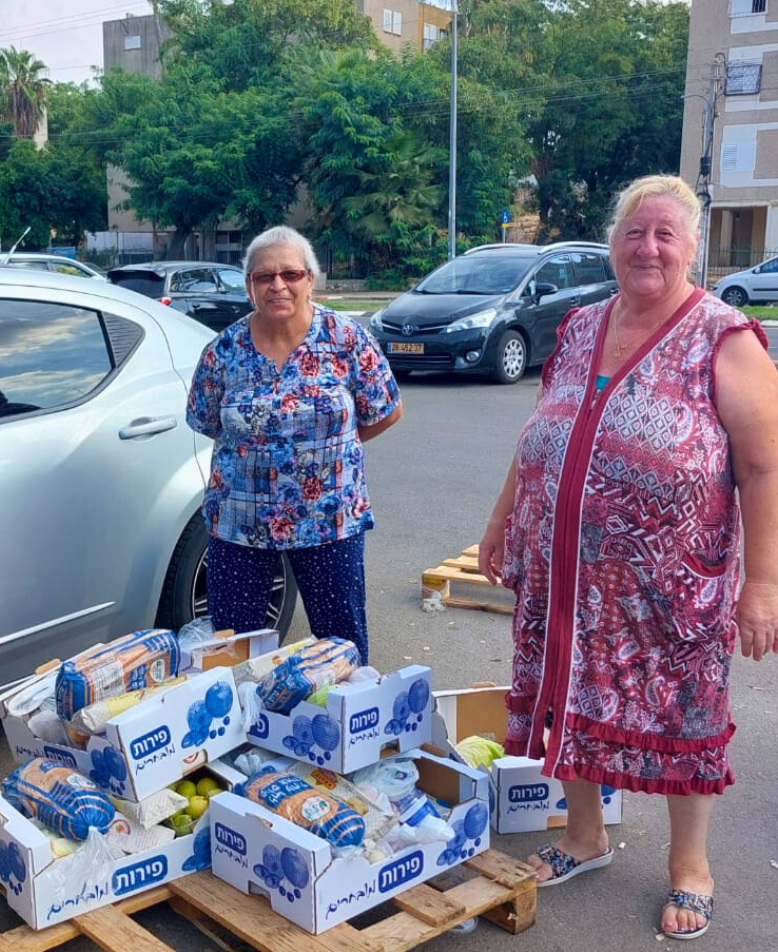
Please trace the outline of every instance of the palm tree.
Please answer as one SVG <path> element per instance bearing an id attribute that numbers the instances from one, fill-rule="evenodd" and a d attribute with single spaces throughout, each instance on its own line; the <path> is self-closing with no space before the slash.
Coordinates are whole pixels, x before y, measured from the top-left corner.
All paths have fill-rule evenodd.
<path id="1" fill-rule="evenodd" d="M 0 84 L 5 100 L 2 117 L 5 121 L 12 122 L 17 136 L 31 138 L 34 134 L 44 114 L 47 89 L 52 81 L 43 75 L 46 70 L 46 65 L 27 50 L 17 50 L 12 46 L 6 49 L 0 49 Z"/>

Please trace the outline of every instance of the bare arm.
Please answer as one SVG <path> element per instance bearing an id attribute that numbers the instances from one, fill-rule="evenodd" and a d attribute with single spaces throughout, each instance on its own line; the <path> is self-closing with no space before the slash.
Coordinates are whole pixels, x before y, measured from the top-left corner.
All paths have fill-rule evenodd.
<path id="1" fill-rule="evenodd" d="M 730 334 L 722 345 L 717 364 L 717 405 L 720 417 L 730 439 L 735 478 L 739 491 L 744 531 L 744 559 L 745 581 L 739 597 L 737 613 L 742 654 L 758 661 L 770 650 L 778 652 L 778 375 L 772 361 L 751 332 L 739 331 Z"/>
<path id="2" fill-rule="evenodd" d="M 361 425 L 357 427 L 358 432 L 361 442 L 364 443 L 373 438 L 379 435 L 399 421 L 403 412 L 402 403 L 399 403 L 397 407 L 386 417 L 381 420 L 377 423 L 367 426 Z"/>
<path id="3" fill-rule="evenodd" d="M 514 502 L 516 479 L 516 461 L 514 457 L 509 468 L 503 487 L 491 513 L 484 535 L 479 544 L 479 569 L 492 585 L 496 585 L 500 580 L 504 555 L 504 544 L 505 522 L 512 511 Z"/>

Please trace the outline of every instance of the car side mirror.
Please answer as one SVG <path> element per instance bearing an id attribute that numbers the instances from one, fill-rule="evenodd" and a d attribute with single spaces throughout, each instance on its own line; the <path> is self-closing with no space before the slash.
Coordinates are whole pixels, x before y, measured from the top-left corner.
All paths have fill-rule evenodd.
<path id="1" fill-rule="evenodd" d="M 758 266 L 753 269 L 753 273 L 758 274 L 762 272 L 761 266 Z"/>
<path id="2" fill-rule="evenodd" d="M 558 286 L 552 283 L 536 283 L 534 289 L 534 298 L 536 303 L 540 301 L 542 297 L 557 293 L 559 289 Z"/>

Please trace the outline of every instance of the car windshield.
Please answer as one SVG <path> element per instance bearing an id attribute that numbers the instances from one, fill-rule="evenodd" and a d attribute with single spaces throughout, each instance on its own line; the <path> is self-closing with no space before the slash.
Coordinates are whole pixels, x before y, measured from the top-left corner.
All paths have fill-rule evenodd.
<path id="1" fill-rule="evenodd" d="M 164 284 L 164 278 L 150 271 L 110 271 L 109 276 L 110 282 L 149 297 L 157 298 L 162 295 Z"/>
<path id="2" fill-rule="evenodd" d="M 491 254 L 484 255 L 461 256 L 443 265 L 422 281 L 414 290 L 419 293 L 432 294 L 452 294 L 496 295 L 510 293 L 526 274 L 534 258 L 512 255 Z"/>

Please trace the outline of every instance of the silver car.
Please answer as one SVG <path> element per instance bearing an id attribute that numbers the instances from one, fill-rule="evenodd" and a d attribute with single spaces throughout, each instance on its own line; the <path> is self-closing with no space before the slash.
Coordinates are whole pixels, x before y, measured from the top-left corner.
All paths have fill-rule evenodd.
<path id="1" fill-rule="evenodd" d="M 62 255 L 45 253 L 21 252 L 15 252 L 10 255 L 0 254 L 0 265 L 20 269 L 24 269 L 65 274 L 107 281 L 106 273 L 100 273 L 95 267 Z"/>
<path id="2" fill-rule="evenodd" d="M 66 658 L 90 644 L 156 625 L 177 629 L 206 608 L 206 536 L 199 511 L 213 444 L 184 425 L 188 385 L 201 351 L 214 334 L 185 316 L 144 297 L 106 283 L 0 267 L 0 489 L 2 528 L 0 535 L 0 684 L 19 678 L 53 657 Z M 284 631 L 291 621 L 297 589 L 284 561 L 279 568 L 268 622 Z"/>
<path id="3" fill-rule="evenodd" d="M 772 302 L 778 302 L 778 257 L 774 257 L 752 268 L 727 275 L 718 281 L 713 289 L 712 293 L 733 307 L 742 307 L 750 303 L 754 304 Z"/>

